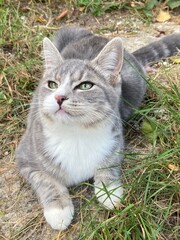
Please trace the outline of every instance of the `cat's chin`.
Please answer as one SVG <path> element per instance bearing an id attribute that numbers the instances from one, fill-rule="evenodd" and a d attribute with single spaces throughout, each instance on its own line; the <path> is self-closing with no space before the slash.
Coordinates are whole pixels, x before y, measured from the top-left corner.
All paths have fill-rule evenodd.
<path id="1" fill-rule="evenodd" d="M 61 108 L 62 109 L 58 109 L 55 113 L 53 117 L 55 121 L 62 122 L 60 123 L 67 124 L 72 124 L 72 122 L 75 124 L 79 122 L 78 116 L 75 116 L 65 109 Z"/>
<path id="2" fill-rule="evenodd" d="M 60 123 L 65 124 L 72 123 L 73 120 L 71 115 L 65 111 L 63 110 L 57 110 L 57 111 L 53 113 L 47 112 L 49 113 L 45 112 L 43 113 L 42 118 L 41 118 L 43 122 L 49 123 L 51 124 L 56 123 L 54 124 L 58 123 L 58 124 Z"/>
<path id="3" fill-rule="evenodd" d="M 61 108 L 62 109 L 58 109 L 55 113 L 56 114 L 66 115 L 67 113 L 69 116 L 69 112 L 68 114 L 66 110 L 65 112 L 65 110 Z"/>
<path id="4" fill-rule="evenodd" d="M 71 114 L 70 114 L 64 110 L 62 109 L 60 109 L 56 111 L 54 115 L 54 119 L 56 122 L 56 120 L 61 122 L 64 123 L 72 122 L 72 118 Z"/>

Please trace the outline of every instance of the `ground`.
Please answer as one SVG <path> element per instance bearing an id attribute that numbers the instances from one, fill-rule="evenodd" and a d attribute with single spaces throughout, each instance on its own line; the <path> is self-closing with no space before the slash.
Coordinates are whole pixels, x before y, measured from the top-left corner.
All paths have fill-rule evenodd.
<path id="1" fill-rule="evenodd" d="M 119 210 L 106 211 L 96 202 L 90 182 L 84 183 L 70 190 L 76 208 L 74 220 L 66 232 L 59 232 L 51 229 L 45 221 L 41 207 L 38 202 L 36 194 L 19 174 L 14 159 L 14 152 L 25 128 L 25 121 L 28 108 L 25 104 L 29 103 L 33 91 L 42 71 L 42 62 L 40 58 L 41 41 L 44 36 L 50 36 L 59 26 L 68 25 L 79 25 L 104 36 L 110 37 L 121 36 L 125 46 L 130 52 L 165 35 L 180 31 L 180 27 L 177 16 L 177 12 L 173 13 L 170 21 L 163 23 L 152 22 L 148 23 L 139 16 L 129 11 L 115 10 L 99 17 L 95 17 L 90 13 L 84 13 L 83 9 L 64 6 L 53 6 L 39 2 L 32 2 L 27 4 L 23 1 L 17 1 L 13 6 L 8 0 L 0 12 L 4 13 L 1 27 L 2 33 L 0 40 L 2 47 L 0 54 L 2 58 L 2 71 L 0 75 L 0 84 L 2 88 L 0 99 L 1 106 L 0 113 L 1 117 L 0 130 L 1 139 L 0 166 L 0 239 L 9 240 L 28 239 L 44 240 L 57 239 L 109 239 L 160 239 L 177 240 L 180 236 L 179 229 L 180 221 L 179 208 L 179 174 L 178 164 L 179 123 L 178 113 L 179 101 L 179 65 L 168 61 L 155 66 L 155 72 L 151 73 L 153 81 L 161 81 L 162 85 L 154 88 L 151 85 L 140 113 L 141 117 L 134 116 L 135 123 L 130 122 L 126 136 L 127 148 L 127 154 L 122 170 L 125 188 L 125 196 Z M 156 132 L 159 137 L 152 142 L 143 131 L 141 126 L 147 122 L 151 128 L 155 117 L 156 129 L 168 128 L 168 137 L 164 137 L 163 133 Z M 68 8 L 69 12 L 65 18 L 58 20 L 54 19 Z M 162 101 L 162 92 L 167 98 Z M 174 106 L 174 114 L 169 114 Z M 15 34 L 11 28 L 17 28 Z M 161 116 L 154 111 L 161 111 Z M 173 102 L 170 107 L 169 102 Z"/>

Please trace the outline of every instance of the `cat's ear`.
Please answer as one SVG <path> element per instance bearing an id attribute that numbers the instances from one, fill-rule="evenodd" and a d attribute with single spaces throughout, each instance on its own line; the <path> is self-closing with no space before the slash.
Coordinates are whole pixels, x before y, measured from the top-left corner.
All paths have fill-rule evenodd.
<path id="1" fill-rule="evenodd" d="M 54 67 L 62 63 L 63 61 L 63 59 L 60 53 L 53 43 L 46 37 L 43 40 L 43 54 L 45 69 L 53 68 Z"/>
<path id="2" fill-rule="evenodd" d="M 117 37 L 107 43 L 96 58 L 92 61 L 92 63 L 101 73 L 106 79 L 113 83 L 116 83 L 118 80 L 119 82 L 120 76 L 119 76 L 123 63 L 123 54 L 124 52 L 121 38 Z"/>

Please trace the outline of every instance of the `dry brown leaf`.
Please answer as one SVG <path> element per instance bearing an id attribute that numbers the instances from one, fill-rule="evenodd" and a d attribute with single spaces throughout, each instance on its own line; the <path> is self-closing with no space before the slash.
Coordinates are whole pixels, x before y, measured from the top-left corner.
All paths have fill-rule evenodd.
<path id="1" fill-rule="evenodd" d="M 47 23 L 47 20 L 41 16 L 39 17 L 38 17 L 36 21 L 40 23 Z"/>
<path id="2" fill-rule="evenodd" d="M 0 74 L 0 85 L 2 85 L 2 79 L 4 78 L 4 74 L 2 74 L 4 73 Z"/>
<path id="3" fill-rule="evenodd" d="M 65 17 L 66 15 L 67 17 L 68 11 L 67 9 L 65 10 L 58 15 L 55 19 L 57 21 L 58 21 Z"/>
<path id="4" fill-rule="evenodd" d="M 82 12 L 84 11 L 86 7 L 84 6 L 83 6 L 79 8 L 79 11 Z"/>
<path id="5" fill-rule="evenodd" d="M 177 171 L 176 172 L 180 170 L 180 167 L 177 165 L 172 164 L 168 164 L 168 168 L 173 171 Z"/>
<path id="6" fill-rule="evenodd" d="M 8 168 L 0 168 L 0 173 L 2 173 L 8 170 L 6 169 Z"/>
<path id="7" fill-rule="evenodd" d="M 172 57 L 171 60 L 173 63 L 180 64 L 180 57 Z"/>
<path id="8" fill-rule="evenodd" d="M 160 22 L 165 22 L 169 20 L 170 18 L 171 20 L 171 17 L 169 11 L 165 11 L 160 9 L 160 10 L 156 18 L 157 21 Z"/>

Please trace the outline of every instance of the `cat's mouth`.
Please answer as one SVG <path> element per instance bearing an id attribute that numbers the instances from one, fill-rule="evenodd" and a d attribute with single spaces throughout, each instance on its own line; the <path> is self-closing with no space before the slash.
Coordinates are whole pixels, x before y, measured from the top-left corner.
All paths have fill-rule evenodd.
<path id="1" fill-rule="evenodd" d="M 67 118 L 72 117 L 76 117 L 77 113 L 76 111 L 76 113 L 67 107 L 63 106 L 61 106 L 57 111 L 56 109 L 55 115 L 61 116 L 64 117 L 69 117 Z"/>
<path id="2" fill-rule="evenodd" d="M 66 114 L 71 115 L 68 111 L 61 107 L 54 113 L 57 114 L 64 114 L 62 115 Z"/>
<path id="3" fill-rule="evenodd" d="M 82 118 L 83 115 L 84 117 L 84 113 L 82 113 L 82 111 L 75 110 L 71 108 L 62 106 L 57 110 L 55 111 L 55 115 L 59 117 L 66 118 L 70 119 L 70 118 L 75 120 L 75 118 Z"/>

